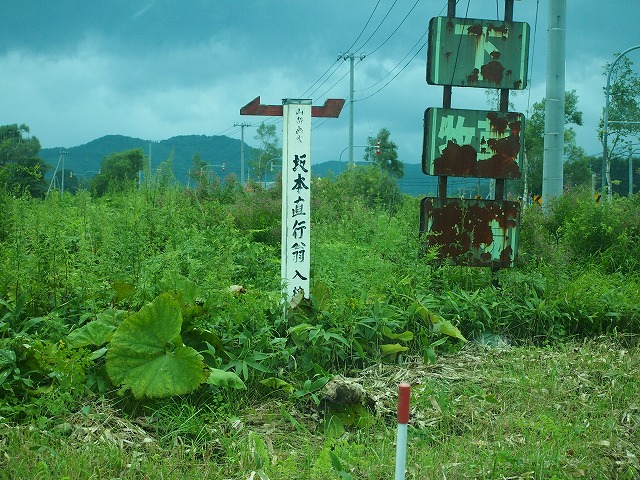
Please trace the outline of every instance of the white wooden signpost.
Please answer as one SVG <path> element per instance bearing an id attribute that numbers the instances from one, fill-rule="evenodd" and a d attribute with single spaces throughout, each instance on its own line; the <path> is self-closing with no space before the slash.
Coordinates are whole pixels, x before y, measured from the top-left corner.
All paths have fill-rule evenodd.
<path id="1" fill-rule="evenodd" d="M 281 273 L 283 288 L 283 296 L 288 300 L 301 291 L 305 298 L 309 297 L 310 273 L 311 191 L 311 117 L 328 117 L 337 118 L 345 103 L 345 99 L 328 99 L 323 107 L 312 107 L 310 99 L 284 99 L 282 105 L 262 105 L 258 97 L 240 110 L 241 115 L 283 116 L 282 202 Z"/>

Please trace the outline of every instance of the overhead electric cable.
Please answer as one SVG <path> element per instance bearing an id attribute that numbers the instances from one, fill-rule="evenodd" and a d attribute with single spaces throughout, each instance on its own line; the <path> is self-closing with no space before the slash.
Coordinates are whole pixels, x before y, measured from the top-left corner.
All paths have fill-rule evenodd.
<path id="1" fill-rule="evenodd" d="M 379 24 L 373 32 L 362 45 L 358 48 L 355 50 L 362 50 L 363 48 L 371 39 L 376 33 L 385 21 L 396 4 L 398 0 L 395 0 L 383 18 Z"/>
<path id="2" fill-rule="evenodd" d="M 451 82 L 453 85 L 453 81 L 456 71 L 458 58 L 459 56 L 461 45 L 462 40 L 463 36 L 461 34 L 459 37 L 457 50 L 456 52 L 454 64 L 451 75 Z M 470 1 L 472 0 L 468 0 L 467 6 L 464 18 L 467 19 L 470 6 Z"/>
<path id="3" fill-rule="evenodd" d="M 304 98 L 307 94 L 316 84 L 322 80 L 325 75 L 337 64 L 339 63 L 339 59 L 336 59 L 336 60 L 318 79 L 306 90 L 300 95 L 299 94 L 299 98 Z M 310 96 L 323 84 L 328 80 L 325 80 L 324 82 L 319 85 L 316 89 L 311 92 Z M 328 79 L 334 73 L 337 68 L 326 78 Z"/>
<path id="4" fill-rule="evenodd" d="M 360 33 L 349 48 L 344 51 L 349 52 L 361 37 L 372 18 L 379 5 L 381 0 L 378 0 L 368 19 Z"/>
<path id="5" fill-rule="evenodd" d="M 529 69 L 531 73 L 529 78 L 527 108 L 527 114 L 529 111 L 531 99 L 532 84 L 533 72 L 533 68 L 535 56 L 535 51 L 537 32 L 538 21 L 539 5 L 540 0 L 537 0 L 536 5 L 536 9 L 535 16 L 533 37 L 532 46 L 532 51 L 530 56 L 531 62 Z"/>
<path id="6" fill-rule="evenodd" d="M 406 59 L 413 51 L 417 45 L 421 42 L 428 33 L 426 30 L 419 38 L 405 55 L 388 73 L 373 84 L 358 91 L 364 91 L 369 90 L 373 88 L 379 84 L 391 75 Z M 424 46 L 424 44 L 420 47 Z"/>
<path id="7" fill-rule="evenodd" d="M 410 55 L 413 50 L 428 33 L 428 31 L 425 31 L 407 53 L 399 63 L 388 73 L 378 81 L 372 85 L 363 89 L 359 90 L 360 91 L 368 90 L 374 87 L 380 83 L 386 78 L 393 73 L 398 66 Z M 426 42 L 420 46 L 418 51 L 414 54 L 406 65 L 388 82 L 375 92 L 367 97 L 355 101 L 365 100 L 375 95 L 392 82 L 413 60 L 422 50 L 426 44 Z M 323 119 L 316 125 L 312 128 L 316 129 L 325 124 L 327 120 Z M 445 3 L 438 15 L 439 17 L 447 7 L 448 3 Z M 414 5 L 411 10 L 416 6 Z"/>
<path id="8" fill-rule="evenodd" d="M 331 73 L 319 84 L 312 90 L 308 89 L 300 98 L 309 97 L 313 98 L 314 93 L 318 91 L 335 73 L 340 67 L 344 63 L 339 61 L 341 57 L 340 57 L 333 63 L 332 67 L 336 66 Z M 314 85 L 319 82 L 315 81 Z"/>
<path id="9" fill-rule="evenodd" d="M 310 92 L 311 89 L 326 76 L 328 72 L 339 62 L 340 58 L 338 58 L 307 90 L 300 95 L 300 98 L 302 98 L 309 93 L 309 96 L 311 96 L 334 74 L 337 68 L 327 76 L 327 77 L 317 88 Z M 362 35 L 367 27 L 376 10 L 379 5 L 381 0 L 378 0 L 367 21 L 363 27 L 360 33 L 353 42 L 349 48 L 344 51 L 351 51 L 352 47 L 355 45 Z"/>
<path id="10" fill-rule="evenodd" d="M 373 93 L 363 98 L 354 101 L 363 101 L 368 99 L 372 97 L 388 86 L 388 85 L 404 71 L 412 61 L 422 50 L 427 44 L 425 41 L 421 46 L 411 58 L 403 67 L 403 68 L 394 75 L 390 80 L 377 90 Z"/>
<path id="11" fill-rule="evenodd" d="M 344 75 L 339 78 L 332 86 L 323 93 L 317 97 L 320 99 L 324 98 L 324 96 L 340 83 L 340 81 L 346 77 L 348 74 L 349 76 L 350 71 L 347 71 Z M 359 60 L 355 65 L 357 66 L 358 64 L 362 62 L 362 60 Z"/>
<path id="12" fill-rule="evenodd" d="M 421 0 L 416 0 L 416 1 L 409 11 L 398 25 L 388 37 L 377 47 L 367 55 L 371 55 L 377 51 L 383 46 L 387 43 L 387 42 L 398 30 L 403 24 L 415 8 L 420 1 Z"/>
<path id="13" fill-rule="evenodd" d="M 368 99 L 375 95 L 391 83 L 394 79 L 398 77 L 421 51 L 426 46 L 426 42 L 421 45 L 419 49 L 396 75 L 388 82 L 379 89 L 370 95 L 362 99 L 354 100 L 354 102 Z M 427 35 L 428 31 L 427 31 L 421 35 L 418 40 L 411 48 L 403 58 L 393 69 L 377 82 L 372 85 L 361 90 L 362 91 L 373 88 L 390 75 L 411 53 L 417 44 Z M 377 31 L 388 16 L 398 0 L 395 0 L 378 26 L 365 42 L 364 42 L 360 48 L 364 47 Z M 327 119 L 322 119 L 312 128 L 316 129 L 327 123 Z M 397 30 L 402 24 L 413 10 L 418 3 L 417 1 L 402 21 L 400 25 L 395 29 Z M 437 16 L 441 16 L 448 6 L 448 2 L 445 1 L 445 3 Z M 345 74 L 327 91 L 329 91 L 335 87 L 347 74 Z M 373 51 L 376 51 L 394 34 L 395 30 L 390 37 Z M 459 3 L 460 0 L 456 0 L 456 4 Z M 467 6 L 467 12 L 469 7 Z"/>

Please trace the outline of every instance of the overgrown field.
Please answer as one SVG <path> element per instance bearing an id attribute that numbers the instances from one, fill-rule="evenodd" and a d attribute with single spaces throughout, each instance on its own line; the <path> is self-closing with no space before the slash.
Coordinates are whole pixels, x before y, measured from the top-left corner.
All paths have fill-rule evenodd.
<path id="1" fill-rule="evenodd" d="M 638 334 L 640 330 L 640 197 L 619 198 L 605 205 L 594 205 L 588 192 L 569 192 L 544 215 L 538 206 L 526 208 L 521 221 L 519 266 L 493 275 L 489 270 L 440 265 L 434 252 L 424 252 L 418 237 L 419 199 L 402 196 L 393 182 L 377 170 L 359 167 L 336 178 L 313 181 L 312 299 L 283 307 L 280 302 L 280 193 L 277 189 L 242 191 L 233 184 L 210 184 L 186 192 L 163 182 L 94 199 L 88 191 L 40 200 L 0 197 L 0 478 L 389 478 L 393 475 L 396 389 L 401 380 L 413 384 L 407 478 L 637 478 L 639 474 Z"/>

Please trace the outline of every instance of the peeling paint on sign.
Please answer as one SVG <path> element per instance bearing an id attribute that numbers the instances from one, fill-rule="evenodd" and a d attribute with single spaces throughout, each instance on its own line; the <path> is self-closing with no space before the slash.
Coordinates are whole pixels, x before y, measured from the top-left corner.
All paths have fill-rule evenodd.
<path id="1" fill-rule="evenodd" d="M 527 23 L 443 17 L 434 17 L 429 24 L 429 45 L 427 59 L 427 80 L 429 84 L 490 88 L 500 88 L 520 90 L 526 88 L 528 67 L 527 63 L 530 26 Z"/>
<path id="2" fill-rule="evenodd" d="M 513 266 L 517 259 L 518 233 L 520 206 L 518 202 L 488 200 L 456 199 L 444 199 L 428 197 L 421 201 L 420 231 L 427 248 L 438 247 L 440 259 L 449 259 L 456 265 L 496 267 L 503 268 Z"/>
<path id="3" fill-rule="evenodd" d="M 524 115 L 520 113 L 436 108 L 430 108 L 425 111 L 425 129 L 423 149 L 423 172 L 428 175 L 515 179 L 520 178 L 521 174 L 519 166 L 523 153 L 523 137 Z"/>

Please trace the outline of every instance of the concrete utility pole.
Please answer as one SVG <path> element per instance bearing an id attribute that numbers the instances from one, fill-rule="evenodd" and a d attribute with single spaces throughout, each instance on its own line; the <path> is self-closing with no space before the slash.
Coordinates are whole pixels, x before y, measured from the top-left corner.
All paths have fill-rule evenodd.
<path id="1" fill-rule="evenodd" d="M 354 144 L 353 136 L 354 114 L 354 59 L 356 55 L 353 53 L 346 54 L 340 54 L 338 58 L 341 58 L 346 61 L 348 58 L 350 61 L 350 94 L 349 131 L 349 160 L 348 162 L 349 166 L 353 166 L 354 161 L 353 156 L 353 142 Z M 362 60 L 365 58 L 366 54 L 360 54 L 358 59 Z"/>
<path id="2" fill-rule="evenodd" d="M 240 178 L 240 182 L 243 187 L 245 184 L 244 150 L 244 144 L 245 146 L 244 137 L 244 128 L 252 126 L 251 124 L 247 123 L 234 123 L 234 126 L 241 126 L 241 141 L 240 162 L 241 174 Z"/>
<path id="3" fill-rule="evenodd" d="M 542 192 L 544 208 L 549 205 L 549 200 L 561 196 L 563 189 L 564 121 L 565 93 L 565 56 L 566 34 L 566 0 L 550 0 L 548 10 L 547 70 L 545 110 L 545 125 Z"/>
<path id="4" fill-rule="evenodd" d="M 61 186 L 61 195 L 64 195 L 65 177 L 65 162 L 64 158 L 65 156 L 68 152 L 64 150 L 60 152 L 62 165 Z"/>
<path id="5" fill-rule="evenodd" d="M 630 198 L 633 194 L 633 173 L 632 146 L 630 141 L 628 144 L 628 184 L 629 182 L 628 189 L 628 194 Z"/>

